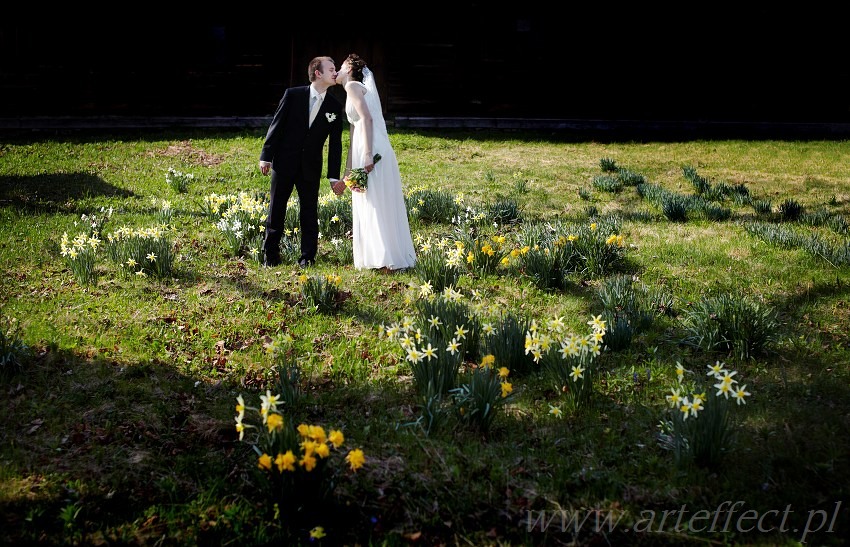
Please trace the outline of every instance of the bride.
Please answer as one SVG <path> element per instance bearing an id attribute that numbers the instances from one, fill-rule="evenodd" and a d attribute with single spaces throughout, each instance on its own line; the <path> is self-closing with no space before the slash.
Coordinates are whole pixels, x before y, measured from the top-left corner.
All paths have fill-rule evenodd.
<path id="1" fill-rule="evenodd" d="M 337 75 L 336 83 L 344 87 L 347 97 L 345 110 L 350 126 L 350 144 L 346 162 L 345 175 L 351 177 L 353 169 L 368 174 L 367 187 L 364 191 L 352 185 L 353 252 L 354 266 L 358 269 L 378 269 L 384 271 L 392 271 L 410 268 L 415 265 L 416 257 L 410 231 L 397 159 L 390 143 L 374 76 L 360 56 L 352 52 L 344 61 Z"/>

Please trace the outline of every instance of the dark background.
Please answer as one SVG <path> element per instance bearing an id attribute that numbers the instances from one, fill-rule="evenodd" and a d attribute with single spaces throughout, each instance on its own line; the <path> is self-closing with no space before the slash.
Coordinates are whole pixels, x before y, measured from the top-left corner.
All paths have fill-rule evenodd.
<path id="1" fill-rule="evenodd" d="M 579 8 L 559 3 L 546 8 L 523 2 L 504 7 L 482 2 L 437 2 L 387 6 L 350 3 L 341 9 L 317 4 L 315 13 L 296 13 L 254 5 L 211 11 L 211 7 L 174 6 L 130 5 L 86 13 L 68 10 L 62 14 L 35 7 L 9 14 L 0 24 L 0 117 L 55 116 L 271 116 L 286 86 L 307 84 L 306 65 L 313 55 L 328 54 L 339 64 L 354 50 L 366 59 L 378 79 L 386 116 L 422 116 L 572 119 L 690 120 L 768 122 L 850 122 L 848 43 L 843 15 L 814 3 L 748 5 L 688 4 L 688 9 L 630 4 L 625 6 L 600 3 Z"/>

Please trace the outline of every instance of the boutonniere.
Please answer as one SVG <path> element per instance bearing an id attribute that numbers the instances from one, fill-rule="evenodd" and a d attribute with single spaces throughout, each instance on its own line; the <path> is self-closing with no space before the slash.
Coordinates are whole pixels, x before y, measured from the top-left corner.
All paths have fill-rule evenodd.
<path id="1" fill-rule="evenodd" d="M 337 117 L 336 114 L 332 113 L 326 113 L 326 117 L 329 123 L 334 121 L 336 118 Z"/>

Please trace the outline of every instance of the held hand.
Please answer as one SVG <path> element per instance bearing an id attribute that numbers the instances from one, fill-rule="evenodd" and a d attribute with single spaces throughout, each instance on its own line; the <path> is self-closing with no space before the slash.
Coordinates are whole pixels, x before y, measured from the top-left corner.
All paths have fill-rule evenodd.
<path id="1" fill-rule="evenodd" d="M 269 174 L 271 166 L 271 162 L 260 161 L 259 163 L 259 167 L 261 172 L 264 176 Z"/>

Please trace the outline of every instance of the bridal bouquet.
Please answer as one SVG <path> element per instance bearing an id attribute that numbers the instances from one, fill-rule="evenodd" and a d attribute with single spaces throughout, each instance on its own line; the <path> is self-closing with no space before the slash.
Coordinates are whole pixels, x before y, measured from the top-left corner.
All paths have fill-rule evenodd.
<path id="1" fill-rule="evenodd" d="M 343 180 L 348 188 L 349 188 L 353 191 L 365 192 L 368 185 L 368 174 L 365 168 L 353 168 L 349 174 Z M 381 154 L 375 154 L 373 158 L 373 163 L 376 164 L 381 158 Z"/>

